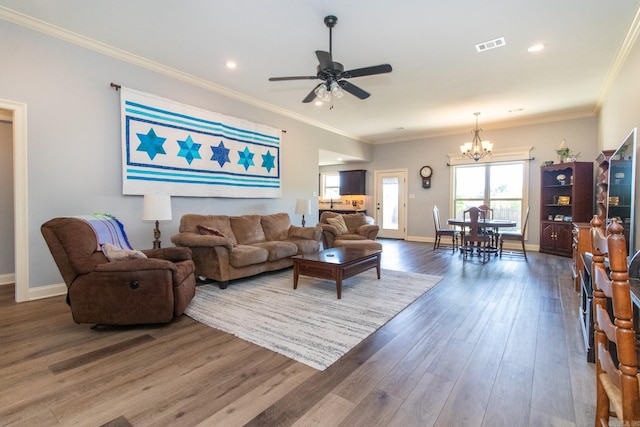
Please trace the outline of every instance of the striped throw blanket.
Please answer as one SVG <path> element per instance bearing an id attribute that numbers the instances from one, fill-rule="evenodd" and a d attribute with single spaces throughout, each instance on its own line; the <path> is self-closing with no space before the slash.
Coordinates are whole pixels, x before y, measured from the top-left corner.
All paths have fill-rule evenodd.
<path id="1" fill-rule="evenodd" d="M 112 215 L 101 213 L 96 213 L 92 215 L 80 215 L 75 217 L 83 220 L 89 224 L 96 234 L 97 242 L 97 250 L 100 251 L 102 244 L 107 243 L 111 244 L 121 249 L 125 249 L 132 250 L 133 248 L 130 244 L 125 233 L 123 225 Z"/>

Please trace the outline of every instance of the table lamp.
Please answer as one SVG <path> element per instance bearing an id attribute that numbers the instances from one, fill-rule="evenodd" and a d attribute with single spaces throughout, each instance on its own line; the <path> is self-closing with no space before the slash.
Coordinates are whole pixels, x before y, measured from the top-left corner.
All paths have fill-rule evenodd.
<path id="1" fill-rule="evenodd" d="M 296 205 L 295 213 L 297 214 L 301 214 L 302 216 L 302 227 L 305 227 L 305 220 L 304 216 L 306 213 L 306 215 L 310 214 L 311 208 L 311 200 L 307 199 L 298 199 Z"/>
<path id="2" fill-rule="evenodd" d="M 161 248 L 161 243 L 160 239 L 161 233 L 159 227 L 159 220 L 171 220 L 172 218 L 171 200 L 169 195 L 152 194 L 150 195 L 144 195 L 142 220 L 155 221 L 153 249 Z"/>

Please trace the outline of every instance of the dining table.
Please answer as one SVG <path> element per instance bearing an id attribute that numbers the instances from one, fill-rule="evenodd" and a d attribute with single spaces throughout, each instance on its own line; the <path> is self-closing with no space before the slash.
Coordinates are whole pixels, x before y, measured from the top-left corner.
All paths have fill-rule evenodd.
<path id="1" fill-rule="evenodd" d="M 498 244 L 499 228 L 514 228 L 517 226 L 517 222 L 512 220 L 494 219 L 484 219 L 480 218 L 477 223 L 479 227 L 486 229 L 491 229 L 494 233 L 496 237 L 495 242 L 490 248 L 490 252 L 497 254 L 498 252 Z M 471 225 L 471 221 L 468 218 L 467 220 L 456 218 L 449 218 L 446 222 L 450 225 L 461 227 L 468 227 Z"/>

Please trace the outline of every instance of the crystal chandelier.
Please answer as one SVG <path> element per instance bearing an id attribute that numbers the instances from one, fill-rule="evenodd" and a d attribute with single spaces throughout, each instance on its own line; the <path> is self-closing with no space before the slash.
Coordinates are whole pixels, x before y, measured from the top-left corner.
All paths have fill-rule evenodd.
<path id="1" fill-rule="evenodd" d="M 476 117 L 476 128 L 471 132 L 474 132 L 473 142 L 467 142 L 460 147 L 461 152 L 462 156 L 477 161 L 486 156 L 491 154 L 493 148 L 493 144 L 488 141 L 482 141 L 480 137 L 480 132 L 483 130 L 478 127 L 478 117 L 480 114 L 480 112 L 473 113 Z"/>

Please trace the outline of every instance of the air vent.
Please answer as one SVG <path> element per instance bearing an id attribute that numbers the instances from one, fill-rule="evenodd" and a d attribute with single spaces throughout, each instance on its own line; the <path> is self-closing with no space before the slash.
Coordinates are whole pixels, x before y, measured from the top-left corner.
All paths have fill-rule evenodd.
<path id="1" fill-rule="evenodd" d="M 504 46 L 506 43 L 504 37 L 501 37 L 496 39 L 477 44 L 476 48 L 478 52 L 482 52 L 491 49 Z"/>

